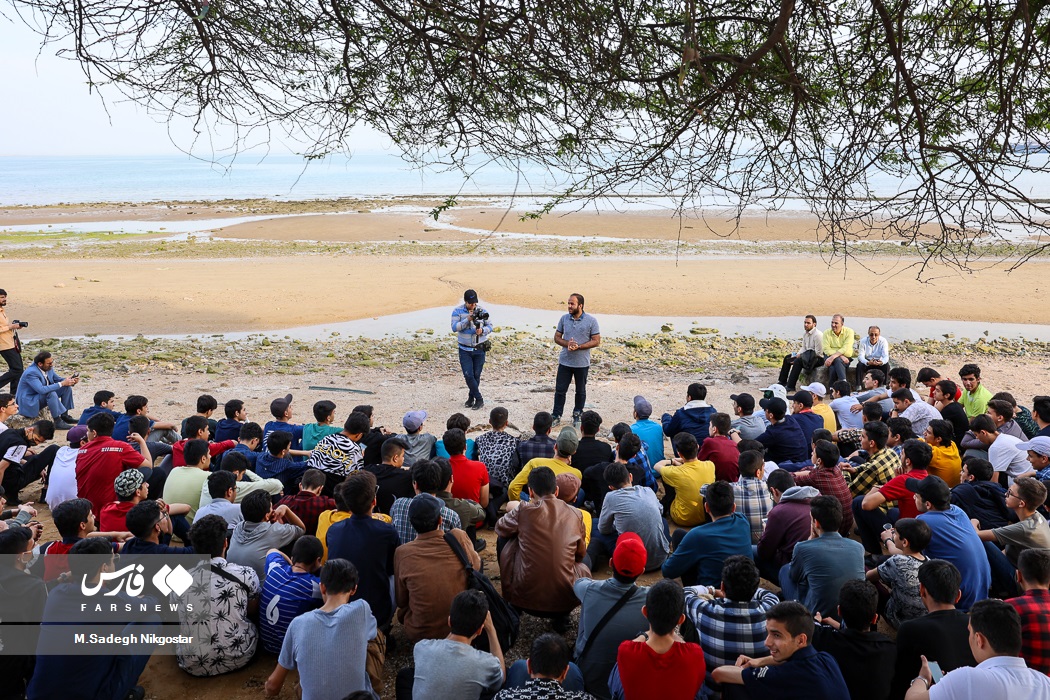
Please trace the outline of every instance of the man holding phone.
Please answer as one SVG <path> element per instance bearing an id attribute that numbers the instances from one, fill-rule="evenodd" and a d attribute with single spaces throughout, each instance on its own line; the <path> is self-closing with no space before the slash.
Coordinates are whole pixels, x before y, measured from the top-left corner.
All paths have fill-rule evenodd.
<path id="1" fill-rule="evenodd" d="M 67 430 L 78 423 L 78 419 L 70 415 L 69 411 L 74 407 L 72 388 L 79 383 L 79 372 L 68 378 L 59 377 L 53 369 L 54 361 L 51 352 L 41 351 L 33 358 L 34 365 L 22 375 L 16 396 L 20 414 L 28 418 L 36 418 L 45 406 L 49 409 L 54 420 L 56 430 Z"/>

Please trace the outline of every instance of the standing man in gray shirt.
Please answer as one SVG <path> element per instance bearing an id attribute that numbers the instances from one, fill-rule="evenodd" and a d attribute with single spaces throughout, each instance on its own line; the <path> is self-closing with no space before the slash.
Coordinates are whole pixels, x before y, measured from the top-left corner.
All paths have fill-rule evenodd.
<path id="1" fill-rule="evenodd" d="M 560 422 L 570 382 L 575 381 L 575 393 L 573 415 L 573 427 L 579 427 L 581 415 L 585 407 L 586 399 L 586 385 L 590 363 L 590 350 L 600 345 L 601 336 L 597 320 L 592 316 L 584 312 L 584 297 L 578 293 L 574 293 L 569 296 L 567 303 L 567 313 L 559 320 L 554 338 L 555 343 L 562 347 L 556 379 L 554 406 L 552 412 L 555 426 Z"/>

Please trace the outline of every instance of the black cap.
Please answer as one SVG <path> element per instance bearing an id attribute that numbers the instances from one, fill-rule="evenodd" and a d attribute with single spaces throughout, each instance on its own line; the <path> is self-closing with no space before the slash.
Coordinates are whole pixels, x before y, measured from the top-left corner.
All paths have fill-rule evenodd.
<path id="1" fill-rule="evenodd" d="M 443 501 L 430 494 L 422 493 L 415 496 L 412 500 L 409 506 L 409 519 L 424 517 L 433 518 L 439 513 L 444 505 Z"/>
<path id="2" fill-rule="evenodd" d="M 789 397 L 791 400 L 799 403 L 806 407 L 812 408 L 813 403 L 813 395 L 808 391 L 802 390 Z"/>
<path id="3" fill-rule="evenodd" d="M 937 505 L 941 505 L 950 503 L 951 495 L 951 491 L 945 481 L 939 477 L 934 475 L 930 475 L 920 480 L 913 477 L 906 479 L 905 485 L 907 489 L 920 495 L 924 501 L 928 501 Z"/>
<path id="4" fill-rule="evenodd" d="M 775 414 L 779 412 L 781 415 L 786 414 L 787 409 L 787 405 L 785 401 L 778 397 L 774 397 L 770 398 L 764 398 L 759 403 L 760 407 Z"/>
<path id="5" fill-rule="evenodd" d="M 478 296 L 475 290 L 471 289 L 467 289 L 464 294 L 464 303 L 478 303 Z"/>
<path id="6" fill-rule="evenodd" d="M 738 405 L 744 413 L 750 413 L 754 411 L 755 405 L 755 399 L 750 393 L 742 393 L 740 394 L 734 394 L 730 396 L 730 399 Z"/>

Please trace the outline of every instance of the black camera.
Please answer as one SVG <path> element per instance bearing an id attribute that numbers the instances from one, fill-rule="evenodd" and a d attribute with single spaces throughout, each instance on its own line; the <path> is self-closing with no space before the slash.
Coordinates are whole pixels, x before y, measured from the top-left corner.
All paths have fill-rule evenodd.
<path id="1" fill-rule="evenodd" d="M 12 324 L 18 325 L 21 328 L 26 328 L 30 325 L 29 324 L 28 322 L 23 322 L 18 320 L 14 320 L 13 319 Z"/>
<path id="2" fill-rule="evenodd" d="M 476 322 L 489 320 L 490 316 L 489 312 L 479 307 L 475 309 L 472 315 L 472 319 Z"/>

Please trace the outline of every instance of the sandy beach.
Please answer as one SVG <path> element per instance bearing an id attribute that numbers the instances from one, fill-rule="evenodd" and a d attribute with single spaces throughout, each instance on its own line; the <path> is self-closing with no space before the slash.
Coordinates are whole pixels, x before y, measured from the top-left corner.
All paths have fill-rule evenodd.
<path id="1" fill-rule="evenodd" d="M 309 422 L 313 401 L 335 400 L 340 417 L 361 402 L 375 406 L 376 423 L 395 429 L 406 410 L 428 410 L 427 430 L 440 435 L 448 416 L 462 409 L 465 393 L 450 337 L 439 334 L 384 341 L 336 337 L 299 340 L 224 339 L 221 334 L 239 331 L 272 331 L 458 305 L 466 288 L 477 289 L 486 303 L 547 310 L 553 326 L 570 291 L 585 293 L 589 313 L 658 317 L 847 315 L 847 324 L 863 330 L 866 317 L 1050 324 L 1050 310 L 1034 302 L 1043 295 L 1048 263 L 1038 259 L 1009 274 L 1003 265 L 971 273 L 936 267 L 931 282 L 916 282 L 917 259 L 904 250 L 876 253 L 843 267 L 829 267 L 815 250 L 815 220 L 795 214 L 745 218 L 735 233 L 722 212 L 682 223 L 663 212 L 580 213 L 522 222 L 519 214 L 478 201 L 431 220 L 426 211 L 439 202 L 398 202 L 411 211 L 390 210 L 390 201 L 281 202 L 253 201 L 222 203 L 105 204 L 0 209 L 0 226 L 41 227 L 18 236 L 0 236 L 0 285 L 9 292 L 8 316 L 31 321 L 22 334 L 28 355 L 43 347 L 54 350 L 59 371 L 80 370 L 84 379 L 75 391 L 78 414 L 98 389 L 149 395 L 155 417 L 177 421 L 191 414 L 200 393 L 245 400 L 251 420 L 265 422 L 271 398 L 293 392 L 297 420 Z M 595 355 L 587 402 L 604 417 L 603 430 L 630 417 L 630 397 L 643 393 L 660 413 L 680 407 L 689 381 L 704 381 L 713 405 L 728 411 L 730 393 L 758 390 L 775 380 L 779 359 L 798 339 L 729 338 L 681 329 L 675 334 L 609 339 Z M 992 391 L 1011 390 L 1023 404 L 1044 392 L 1050 345 L 1022 341 L 958 342 L 903 343 L 894 353 L 894 363 L 912 367 L 933 366 L 951 378 L 965 361 L 978 357 Z M 548 337 L 521 333 L 502 341 L 486 366 L 482 387 L 487 406 L 506 405 L 512 425 L 527 429 L 536 410 L 550 410 L 557 353 Z M 178 669 L 174 657 L 155 655 L 141 680 L 149 698 L 257 699 L 276 659 L 263 653 L 247 669 L 215 679 L 194 679 Z M 399 648 L 387 661 L 385 698 L 393 698 L 393 675 L 411 660 L 409 644 L 395 625 Z M 99 237 L 88 233 L 53 236 L 66 225 L 85 224 L 78 231 L 107 232 L 111 222 L 142 222 L 142 233 Z M 144 232 L 187 220 L 207 222 L 207 230 L 180 237 Z M 549 624 L 529 618 L 512 658 L 520 658 Z M 487 532 L 486 570 L 499 584 L 492 532 Z M 684 242 L 708 245 L 674 260 L 679 232 Z M 57 342 L 55 337 L 125 335 L 119 344 L 89 337 Z M 487 412 L 471 413 L 475 434 L 485 429 Z M 134 338 L 135 334 L 190 336 L 183 341 Z M 223 221 L 246 216 L 282 216 L 229 225 Z M 48 536 L 55 535 L 48 511 L 41 509 Z M 294 698 L 293 674 L 280 697 Z M 720 248 L 725 236 L 745 247 Z"/>

